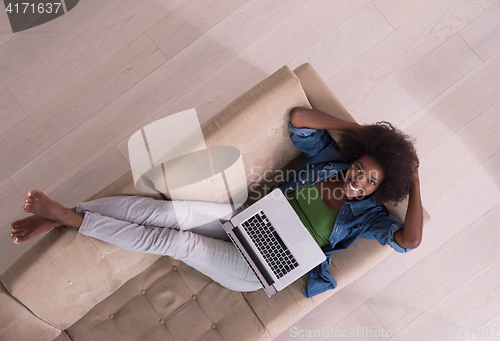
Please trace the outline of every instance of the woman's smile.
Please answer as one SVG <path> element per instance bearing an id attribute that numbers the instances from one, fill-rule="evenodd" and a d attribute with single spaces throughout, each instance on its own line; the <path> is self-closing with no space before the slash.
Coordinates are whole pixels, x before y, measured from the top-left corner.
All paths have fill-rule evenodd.
<path id="1" fill-rule="evenodd" d="M 384 171 L 378 162 L 370 156 L 366 155 L 353 162 L 347 171 L 342 188 L 345 196 L 348 198 L 361 198 L 371 194 L 379 187 L 384 175 Z"/>

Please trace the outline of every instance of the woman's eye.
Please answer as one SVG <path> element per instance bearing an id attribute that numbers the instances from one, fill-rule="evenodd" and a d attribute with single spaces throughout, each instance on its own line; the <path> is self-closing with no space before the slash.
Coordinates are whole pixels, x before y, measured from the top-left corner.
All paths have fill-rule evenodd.
<path id="1" fill-rule="evenodd" d="M 375 182 L 372 180 L 370 180 L 370 183 L 373 185 L 375 185 Z"/>
<path id="2" fill-rule="evenodd" d="M 362 171 L 361 170 L 359 166 L 356 166 L 356 169 L 358 173 Z"/>

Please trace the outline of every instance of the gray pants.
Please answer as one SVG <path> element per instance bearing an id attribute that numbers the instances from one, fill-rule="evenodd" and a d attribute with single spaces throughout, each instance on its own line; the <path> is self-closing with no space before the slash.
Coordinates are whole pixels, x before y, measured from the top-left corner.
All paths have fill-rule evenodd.
<path id="1" fill-rule="evenodd" d="M 196 201 L 166 201 L 140 196 L 118 196 L 99 199 L 77 205 L 76 212 L 84 215 L 83 221 L 78 231 L 84 235 L 89 236 L 132 251 L 146 253 L 165 255 L 184 262 L 229 289 L 237 291 L 254 291 L 261 288 L 261 284 L 238 251 L 228 239 L 225 232 L 217 219 L 229 219 L 233 213 L 230 205 Z M 199 223 L 208 221 L 211 223 Z"/>

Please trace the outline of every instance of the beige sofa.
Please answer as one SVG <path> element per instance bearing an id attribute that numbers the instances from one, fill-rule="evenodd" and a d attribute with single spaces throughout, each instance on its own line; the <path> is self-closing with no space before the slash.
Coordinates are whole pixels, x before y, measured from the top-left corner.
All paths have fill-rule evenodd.
<path id="1" fill-rule="evenodd" d="M 180 262 L 165 256 L 134 253 L 77 233 L 74 229 L 62 227 L 51 231 L 0 276 L 0 341 L 80 340 L 85 341 L 138 340 L 142 341 L 165 340 L 270 340 L 341 288 L 357 278 L 390 253 L 392 249 L 380 246 L 377 241 L 360 239 L 350 249 L 334 254 L 330 270 L 339 288 L 308 299 L 301 293 L 306 275 L 269 299 L 262 290 L 249 293 L 234 292 L 224 288 L 209 278 Z M 290 109 L 297 106 L 312 107 L 348 120 L 352 119 L 311 66 L 306 63 L 293 71 L 285 66 L 244 94 L 203 125 L 202 129 L 208 146 L 234 146 L 242 152 L 249 187 L 261 174 L 268 170 L 274 171 L 297 165 L 299 154 L 290 141 L 287 123 Z M 115 195 L 141 194 L 134 187 L 130 171 L 89 199 Z M 391 212 L 398 220 L 404 218 L 406 203 L 396 208 L 390 207 Z M 250 166 L 259 166 L 250 172 Z"/>

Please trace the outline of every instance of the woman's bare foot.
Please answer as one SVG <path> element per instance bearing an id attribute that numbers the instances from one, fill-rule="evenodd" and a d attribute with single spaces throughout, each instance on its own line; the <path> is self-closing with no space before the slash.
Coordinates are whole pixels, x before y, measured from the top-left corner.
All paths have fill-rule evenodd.
<path id="1" fill-rule="evenodd" d="M 14 222 L 13 221 L 11 231 L 11 236 L 13 243 L 18 244 L 29 242 L 31 240 L 42 233 L 50 231 L 52 228 L 62 225 L 54 221 L 35 215 L 31 216 Z"/>
<path id="2" fill-rule="evenodd" d="M 83 220 L 83 216 L 77 214 L 72 210 L 49 198 L 41 191 L 37 190 L 28 190 L 25 194 L 25 204 L 23 208 L 24 211 L 31 213 L 43 218 L 57 222 L 60 225 L 66 225 L 72 227 L 78 228 Z"/>

